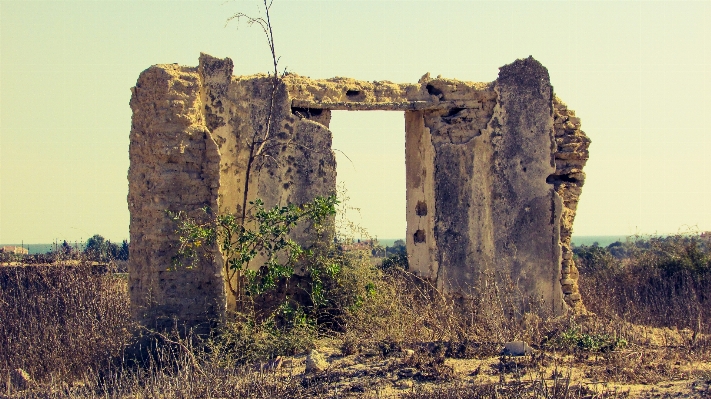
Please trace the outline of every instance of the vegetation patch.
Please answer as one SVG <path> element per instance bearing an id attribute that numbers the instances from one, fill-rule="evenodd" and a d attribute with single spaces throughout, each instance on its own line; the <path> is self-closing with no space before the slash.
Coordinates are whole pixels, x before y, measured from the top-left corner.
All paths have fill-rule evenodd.
<path id="1" fill-rule="evenodd" d="M 601 352 L 610 352 L 627 346 L 627 341 L 623 338 L 604 333 L 586 333 L 581 331 L 580 327 L 574 325 L 546 343 L 546 346 L 557 349 L 564 349 L 570 351 Z"/>
<path id="2" fill-rule="evenodd" d="M 639 396 L 652 391 L 708 396 L 711 348 L 702 292 L 684 290 L 708 279 L 703 261 L 708 248 L 689 239 L 584 250 L 579 257 L 581 280 L 610 287 L 604 296 L 586 290 L 586 304 L 596 315 L 553 317 L 541 312 L 515 314 L 514 302 L 521 301 L 502 276 L 482 275 L 482 284 L 466 298 L 451 298 L 401 267 L 385 267 L 375 262 L 370 249 L 349 249 L 340 238 L 309 247 L 310 255 L 298 260 L 312 262 L 311 270 L 333 269 L 320 275 L 320 300 L 309 294 L 305 303 L 287 295 L 280 298 L 269 313 L 258 313 L 251 308 L 231 315 L 208 337 L 198 337 L 186 332 L 151 332 L 131 324 L 126 281 L 115 269 L 90 265 L 0 267 L 0 391 L 11 397 L 227 397 L 244 398 L 291 397 L 520 398 L 594 398 Z M 328 366 L 324 371 L 305 373 L 304 363 L 309 350 L 323 351 Z M 525 340 L 534 352 L 518 357 L 500 355 L 505 342 Z M 305 281 L 285 277 L 274 280 L 276 293 L 284 283 L 308 289 L 314 286 L 308 275 Z M 681 318 L 661 318 L 653 312 L 668 314 L 682 313 L 689 309 L 703 310 L 692 324 Z M 654 290 L 665 295 L 653 305 L 628 299 Z M 636 325 L 641 318 L 658 327 Z M 21 377 L 31 382 L 22 388 L 18 382 Z M 669 255 L 657 252 L 672 245 Z"/>

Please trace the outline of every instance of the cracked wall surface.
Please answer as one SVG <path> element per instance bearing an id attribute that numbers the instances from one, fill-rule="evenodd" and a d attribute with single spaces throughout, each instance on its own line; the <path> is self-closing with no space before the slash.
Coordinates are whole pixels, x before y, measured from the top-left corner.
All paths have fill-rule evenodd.
<path id="1" fill-rule="evenodd" d="M 233 76 L 233 61 L 202 54 L 197 68 L 160 64 L 143 71 L 133 89 L 128 201 L 131 218 L 130 292 L 135 316 L 144 324 L 165 329 L 176 318 L 192 326 L 210 326 L 234 303 L 217 248 L 213 248 L 214 261 L 202 260 L 193 270 L 168 270 L 177 249 L 174 223 L 167 217 L 166 210 L 197 212 L 204 205 L 223 213 L 240 213 L 247 202 L 259 198 L 268 206 L 308 202 L 318 195 L 334 194 L 336 166 L 328 128 L 332 110 L 387 110 L 403 112 L 406 141 L 407 250 L 411 271 L 434 281 L 443 291 L 465 294 L 479 283 L 482 272 L 496 271 L 506 276 L 522 294 L 541 301 L 556 314 L 568 307 L 582 310 L 570 245 L 573 219 L 584 180 L 582 169 L 588 157 L 589 140 L 580 129 L 580 120 L 554 95 L 547 70 L 531 57 L 502 67 L 496 82 L 476 83 L 423 76 L 418 83 L 367 82 L 346 78 L 316 80 L 292 74 L 282 77 L 275 90 L 268 75 Z M 267 142 L 263 155 L 250 161 L 251 147 Z M 309 231 L 295 233 L 302 242 L 308 241 Z M 265 137 L 267 120 L 272 124 L 271 136 Z"/>

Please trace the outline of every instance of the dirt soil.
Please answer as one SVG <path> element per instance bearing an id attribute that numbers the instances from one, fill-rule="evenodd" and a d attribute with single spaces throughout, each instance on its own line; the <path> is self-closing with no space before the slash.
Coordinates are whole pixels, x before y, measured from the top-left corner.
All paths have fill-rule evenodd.
<path id="1" fill-rule="evenodd" d="M 449 387 L 463 387 L 475 385 L 496 385 L 505 389 L 531 389 L 536 383 L 541 390 L 551 392 L 558 387 L 576 388 L 580 394 L 573 397 L 688 398 L 711 398 L 711 360 L 685 360 L 671 356 L 668 348 L 631 348 L 617 351 L 613 354 L 568 354 L 537 351 L 530 356 L 506 357 L 492 354 L 466 359 L 451 358 L 440 356 L 445 351 L 434 344 L 412 349 L 404 348 L 387 353 L 377 350 L 344 356 L 338 340 L 325 339 L 318 342 L 317 351 L 325 356 L 329 364 L 328 370 L 316 373 L 305 373 L 306 354 L 283 358 L 282 366 L 272 372 L 301 379 L 304 386 L 319 386 L 328 393 L 325 397 L 376 397 L 380 398 L 427 397 L 427 392 L 436 392 Z M 482 350 L 492 352 L 493 346 Z"/>

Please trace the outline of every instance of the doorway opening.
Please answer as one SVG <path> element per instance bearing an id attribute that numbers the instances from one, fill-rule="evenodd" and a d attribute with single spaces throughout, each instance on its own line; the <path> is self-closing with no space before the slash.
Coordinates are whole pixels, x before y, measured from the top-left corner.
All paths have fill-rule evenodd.
<path id="1" fill-rule="evenodd" d="M 333 143 L 337 164 L 337 182 L 340 192 L 344 189 L 347 200 L 344 217 L 357 226 L 363 227 L 363 231 L 338 231 L 341 235 L 359 240 L 377 239 L 382 248 L 393 247 L 396 240 L 404 240 L 406 235 L 406 176 L 405 153 L 405 125 L 403 112 L 381 111 L 332 111 L 329 129 L 333 135 Z M 338 226 L 343 230 L 347 226 Z"/>

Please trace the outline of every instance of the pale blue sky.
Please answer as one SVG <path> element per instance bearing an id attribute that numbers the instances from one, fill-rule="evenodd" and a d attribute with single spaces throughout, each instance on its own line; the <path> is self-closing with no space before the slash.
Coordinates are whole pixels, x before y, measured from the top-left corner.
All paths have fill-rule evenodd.
<path id="1" fill-rule="evenodd" d="M 711 168 L 711 1 L 627 2 L 344 1 L 275 1 L 272 11 L 276 48 L 284 69 L 314 78 L 345 76 L 361 79 L 415 82 L 425 73 L 473 81 L 494 81 L 500 66 L 531 54 L 548 68 L 556 92 L 582 118 L 583 129 L 593 140 L 585 185 L 575 226 L 575 235 L 671 233 L 691 227 L 711 231 Z M 225 28 L 225 19 L 237 11 L 258 15 L 259 1 L 0 1 L 0 243 L 85 239 L 96 232 L 114 240 L 128 238 L 127 181 L 130 89 L 143 69 L 158 63 L 196 64 L 200 51 L 234 59 L 236 75 L 268 71 L 271 63 L 261 30 L 232 24 Z M 362 224 L 379 237 L 404 237 L 404 123 L 401 113 L 336 113 L 333 120 L 334 145 L 354 160 L 352 164 L 339 155 L 339 172 L 346 181 L 352 205 L 361 208 Z"/>

